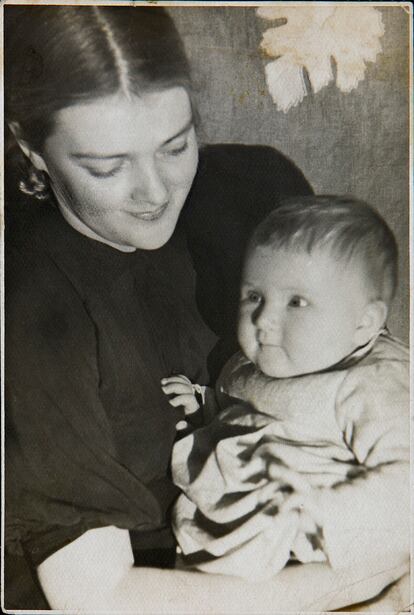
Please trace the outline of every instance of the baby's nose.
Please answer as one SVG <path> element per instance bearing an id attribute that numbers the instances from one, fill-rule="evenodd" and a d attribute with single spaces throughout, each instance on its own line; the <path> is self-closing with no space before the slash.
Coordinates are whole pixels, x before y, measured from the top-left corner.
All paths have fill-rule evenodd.
<path id="1" fill-rule="evenodd" d="M 275 307 L 269 306 L 264 305 L 259 309 L 255 319 L 255 323 L 257 328 L 263 332 L 270 331 L 276 332 L 282 329 L 282 322 L 283 318 L 280 310 L 276 309 Z"/>

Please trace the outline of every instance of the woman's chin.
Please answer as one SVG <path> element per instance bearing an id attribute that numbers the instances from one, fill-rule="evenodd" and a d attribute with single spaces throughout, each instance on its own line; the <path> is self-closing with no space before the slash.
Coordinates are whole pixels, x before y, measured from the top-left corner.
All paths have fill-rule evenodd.
<path id="1" fill-rule="evenodd" d="M 177 222 L 178 217 L 167 211 L 159 219 L 153 220 L 137 220 L 136 223 L 131 225 L 126 236 L 130 245 L 138 249 L 149 250 L 157 250 L 166 244 L 170 239 L 174 232 Z"/>
<path id="2" fill-rule="evenodd" d="M 116 246 L 139 249 L 140 250 L 157 250 L 166 244 L 174 233 L 176 222 L 156 220 L 157 221 L 146 221 L 142 220 L 136 221 L 132 220 L 132 223 L 127 226 L 123 229 L 118 228 L 111 232 L 100 233 L 96 229 L 97 234 L 101 236 L 105 241 Z"/>
<path id="3" fill-rule="evenodd" d="M 174 232 L 174 228 L 170 229 L 164 229 L 163 232 L 151 232 L 144 236 L 140 233 L 139 236 L 130 238 L 132 239 L 130 244 L 137 249 L 146 250 L 150 251 L 157 250 L 164 246 L 169 240 Z"/>

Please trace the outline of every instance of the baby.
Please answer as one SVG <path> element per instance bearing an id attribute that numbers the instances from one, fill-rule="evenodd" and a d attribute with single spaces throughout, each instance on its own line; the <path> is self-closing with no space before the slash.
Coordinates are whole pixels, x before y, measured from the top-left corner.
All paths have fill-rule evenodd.
<path id="1" fill-rule="evenodd" d="M 296 197 L 271 213 L 258 227 L 248 247 L 242 283 L 238 334 L 241 350 L 225 365 L 214 392 L 193 385 L 182 375 L 162 380 L 163 389 L 173 406 L 183 405 L 188 419 L 203 411 L 207 415 L 217 414 L 210 423 L 179 440 L 174 446 L 172 464 L 174 481 L 184 493 L 178 500 L 174 514 L 175 532 L 186 563 L 204 571 L 232 574 L 258 581 L 274 575 L 290 561 L 304 562 L 328 561 L 335 568 L 352 566 L 355 561 L 367 560 L 380 568 L 394 558 L 409 556 L 409 362 L 407 347 L 389 335 L 385 323 L 397 281 L 397 248 L 393 234 L 377 213 L 365 203 L 353 199 L 331 196 Z M 205 405 L 199 409 L 196 392 L 203 392 Z"/>

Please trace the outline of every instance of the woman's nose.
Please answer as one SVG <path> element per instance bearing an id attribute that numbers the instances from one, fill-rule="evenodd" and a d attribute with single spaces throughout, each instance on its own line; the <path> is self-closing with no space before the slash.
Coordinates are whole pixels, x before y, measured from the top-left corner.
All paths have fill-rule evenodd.
<path id="1" fill-rule="evenodd" d="M 155 163 L 149 161 L 144 164 L 140 164 L 138 169 L 134 173 L 134 185 L 131 194 L 131 198 L 135 203 L 159 207 L 167 203 L 169 198 L 168 191 L 165 181 L 157 168 Z"/>

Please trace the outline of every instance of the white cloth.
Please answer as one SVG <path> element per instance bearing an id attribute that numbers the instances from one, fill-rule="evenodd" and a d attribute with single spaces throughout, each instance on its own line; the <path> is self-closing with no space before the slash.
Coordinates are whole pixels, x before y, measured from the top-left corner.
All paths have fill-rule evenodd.
<path id="1" fill-rule="evenodd" d="M 243 576 L 254 581 L 274 576 L 291 558 L 304 562 L 328 560 L 333 568 L 349 567 L 357 559 L 370 561 L 374 567 L 384 565 L 390 555 L 409 553 L 409 395 L 408 350 L 403 344 L 387 335 L 381 335 L 367 355 L 338 369 L 289 379 L 272 379 L 262 374 L 241 354 L 235 355 L 224 368 L 217 387 L 217 401 L 222 410 L 212 423 L 177 442 L 173 452 L 173 478 L 184 493 L 178 500 L 174 514 L 174 526 L 178 541 L 187 561 L 202 570 Z"/>

